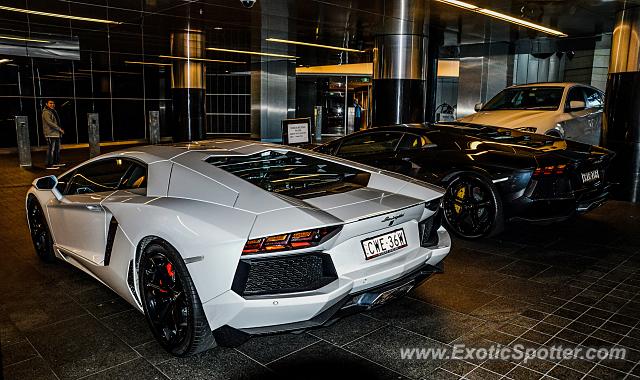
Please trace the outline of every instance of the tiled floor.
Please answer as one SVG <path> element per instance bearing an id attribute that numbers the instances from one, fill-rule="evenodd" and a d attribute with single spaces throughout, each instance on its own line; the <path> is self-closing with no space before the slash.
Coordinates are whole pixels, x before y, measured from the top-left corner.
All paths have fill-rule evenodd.
<path id="1" fill-rule="evenodd" d="M 4 377 L 8 379 L 118 379 L 148 379 L 301 378 L 363 378 L 525 379 L 640 378 L 640 206 L 613 201 L 589 214 L 560 224 L 544 226 L 513 225 L 498 239 L 470 243 L 456 240 L 446 263 L 446 274 L 434 276 L 408 297 L 371 312 L 344 319 L 332 326 L 304 333 L 255 338 L 237 348 L 217 348 L 195 357 L 184 359 L 170 357 L 159 348 L 148 331 L 143 318 L 109 290 L 81 272 L 62 263 L 45 265 L 36 259 L 27 230 L 23 208 L 25 190 L 32 179 L 44 173 L 42 169 L 18 170 L 15 156 L 0 155 L 0 298 L 0 339 Z M 600 347 L 623 346 L 630 350 L 626 361 L 533 360 L 526 363 L 497 360 L 400 360 L 400 348 L 451 347 L 461 342 L 470 347 L 484 347 L 493 343 L 534 347 L 553 345 Z M 67 159 L 82 160 L 85 150 L 62 152 Z M 37 153 L 33 160 L 42 161 Z"/>

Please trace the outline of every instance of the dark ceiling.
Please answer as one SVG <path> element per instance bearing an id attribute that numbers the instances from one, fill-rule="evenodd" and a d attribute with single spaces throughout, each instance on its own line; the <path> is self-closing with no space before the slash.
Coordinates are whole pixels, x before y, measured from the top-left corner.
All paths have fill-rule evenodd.
<path id="1" fill-rule="evenodd" d="M 170 53 L 169 38 L 171 30 L 187 28 L 205 30 L 207 46 L 258 51 L 287 52 L 300 57 L 298 64 L 330 64 L 371 60 L 370 54 L 348 54 L 322 49 L 290 46 L 264 42 L 265 38 L 273 36 L 295 40 L 362 49 L 370 49 L 373 44 L 373 37 L 390 17 L 389 9 L 399 1 L 372 0 L 328 1 L 313 0 L 297 1 L 259 0 L 253 8 L 245 9 L 239 0 L 139 0 L 8 0 L 0 4 L 5 6 L 119 21 L 120 25 L 110 25 L 33 15 L 0 10 L 0 35 L 44 36 L 62 38 L 79 37 L 81 53 L 107 51 L 113 54 L 121 54 L 124 59 L 150 60 Z M 612 31 L 616 11 L 622 7 L 622 1 L 584 0 L 525 0 L 467 0 L 474 4 L 520 17 L 524 14 L 529 19 L 560 30 L 572 37 L 591 36 Z M 540 33 L 516 27 L 434 1 L 426 0 L 431 9 L 431 25 L 446 33 L 445 44 L 453 44 L 505 41 L 541 37 Z M 207 52 L 209 58 L 247 60 L 247 56 L 230 53 Z M 636 0 L 625 3 L 640 3 Z"/>

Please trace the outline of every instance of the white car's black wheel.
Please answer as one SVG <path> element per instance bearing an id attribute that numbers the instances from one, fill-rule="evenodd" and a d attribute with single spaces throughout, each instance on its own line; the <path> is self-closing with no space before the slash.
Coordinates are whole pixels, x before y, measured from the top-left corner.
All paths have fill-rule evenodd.
<path id="1" fill-rule="evenodd" d="M 35 251 L 40 259 L 46 262 L 53 262 L 55 259 L 55 254 L 53 248 L 53 241 L 44 212 L 38 200 L 32 195 L 30 195 L 27 204 L 27 212 L 28 220 L 31 236 Z"/>
<path id="2" fill-rule="evenodd" d="M 140 261 L 140 274 L 139 279 L 144 311 L 153 334 L 160 344 L 169 352 L 177 356 L 189 356 L 206 350 L 214 346 L 215 342 L 202 308 L 201 303 L 185 264 L 175 249 L 165 242 L 159 241 L 148 245 L 142 254 Z"/>
<path id="3" fill-rule="evenodd" d="M 503 217 L 502 204 L 494 185 L 475 174 L 462 174 L 455 177 L 449 182 L 443 200 L 443 208 L 446 227 L 457 236 L 467 239 L 473 239 L 495 235 L 503 231 Z"/>

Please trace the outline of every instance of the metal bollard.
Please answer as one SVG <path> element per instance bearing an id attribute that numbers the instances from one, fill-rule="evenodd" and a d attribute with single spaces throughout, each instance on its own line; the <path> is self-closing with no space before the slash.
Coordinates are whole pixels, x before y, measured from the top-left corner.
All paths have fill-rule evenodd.
<path id="1" fill-rule="evenodd" d="M 32 167 L 31 148 L 30 139 L 29 135 L 28 118 L 27 116 L 15 116 L 16 132 L 17 140 L 17 144 L 19 159 L 19 165 L 22 167 Z"/>
<path id="2" fill-rule="evenodd" d="M 88 120 L 88 136 L 90 152 L 90 158 L 100 155 L 100 145 L 99 122 L 99 113 L 87 113 Z"/>
<path id="3" fill-rule="evenodd" d="M 316 142 L 320 142 L 322 138 L 322 106 L 315 106 L 314 109 L 314 114 L 315 134 L 315 138 Z"/>
<path id="4" fill-rule="evenodd" d="M 149 123 L 148 121 L 149 129 L 149 143 L 153 145 L 160 143 L 160 134 L 159 115 L 159 111 L 149 111 Z"/>

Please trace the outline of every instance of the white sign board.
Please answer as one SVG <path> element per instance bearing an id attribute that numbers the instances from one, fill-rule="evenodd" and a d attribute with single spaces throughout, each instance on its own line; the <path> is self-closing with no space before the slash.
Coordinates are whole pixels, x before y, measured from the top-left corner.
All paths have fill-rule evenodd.
<path id="1" fill-rule="evenodd" d="M 293 123 L 287 125 L 288 139 L 288 144 L 294 144 L 307 143 L 310 141 L 309 130 L 309 124 L 305 122 L 301 123 Z"/>

